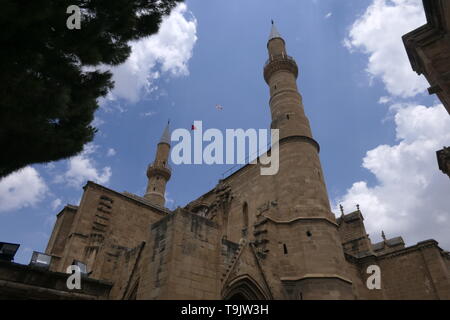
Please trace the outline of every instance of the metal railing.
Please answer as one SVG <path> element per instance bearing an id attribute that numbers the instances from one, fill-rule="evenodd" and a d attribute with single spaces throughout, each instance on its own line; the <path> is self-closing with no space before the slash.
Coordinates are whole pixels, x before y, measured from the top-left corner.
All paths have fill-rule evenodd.
<path id="1" fill-rule="evenodd" d="M 266 62 L 264 66 L 264 67 L 268 65 L 270 63 L 274 61 L 286 60 L 290 61 L 294 63 L 296 63 L 294 58 L 288 55 L 280 54 L 282 55 L 279 55 L 271 56 Z"/>
<path id="2" fill-rule="evenodd" d="M 149 165 L 149 167 L 153 167 L 154 165 L 154 167 L 165 168 L 170 171 L 172 171 L 172 169 L 170 165 L 169 166 L 168 162 L 164 161 L 154 161 L 153 163 Z"/>

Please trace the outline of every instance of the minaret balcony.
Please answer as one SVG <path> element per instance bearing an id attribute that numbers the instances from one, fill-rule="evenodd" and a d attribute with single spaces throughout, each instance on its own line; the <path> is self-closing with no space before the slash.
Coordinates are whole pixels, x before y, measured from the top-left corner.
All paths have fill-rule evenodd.
<path id="1" fill-rule="evenodd" d="M 147 175 L 149 178 L 156 175 L 160 175 L 164 177 L 168 180 L 169 179 L 171 175 L 172 169 L 169 164 L 165 161 L 156 161 L 151 164 L 148 167 L 147 171 Z"/>
<path id="2" fill-rule="evenodd" d="M 291 72 L 295 75 L 296 79 L 298 75 L 298 67 L 295 60 L 290 56 L 282 54 L 280 55 L 271 56 L 266 62 L 264 66 L 264 77 L 267 84 L 272 74 L 280 70 L 287 70 Z"/>

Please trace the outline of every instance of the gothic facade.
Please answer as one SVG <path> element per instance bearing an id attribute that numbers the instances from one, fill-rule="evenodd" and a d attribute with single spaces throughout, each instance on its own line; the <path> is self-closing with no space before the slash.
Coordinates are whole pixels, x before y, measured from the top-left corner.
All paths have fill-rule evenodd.
<path id="1" fill-rule="evenodd" d="M 168 164 L 170 150 L 169 127 L 166 128 L 158 145 L 155 160 L 147 169 L 148 187 L 144 196 L 115 191 L 93 182 L 86 183 L 82 198 L 78 206 L 67 205 L 58 215 L 46 252 L 51 257 L 50 272 L 61 275 L 76 260 L 88 265 L 89 278 L 103 284 L 102 294 L 96 298 L 124 299 L 450 299 L 450 256 L 433 240 L 428 240 L 406 247 L 401 237 L 388 239 L 384 235 L 381 243 L 372 243 L 365 229 L 363 214 L 359 209 L 346 214 L 342 211 L 338 219 L 332 212 L 319 156 L 319 143 L 314 139 L 297 85 L 298 67 L 295 60 L 287 54 L 285 41 L 273 25 L 267 45 L 269 59 L 264 67 L 264 76 L 270 91 L 271 128 L 280 129 L 279 152 L 279 172 L 275 175 L 260 175 L 260 164 L 248 164 L 219 182 L 216 187 L 184 207 L 171 211 L 165 207 L 165 188 L 173 172 Z M 380 269 L 381 288 L 375 289 L 367 285 L 371 265 Z"/>

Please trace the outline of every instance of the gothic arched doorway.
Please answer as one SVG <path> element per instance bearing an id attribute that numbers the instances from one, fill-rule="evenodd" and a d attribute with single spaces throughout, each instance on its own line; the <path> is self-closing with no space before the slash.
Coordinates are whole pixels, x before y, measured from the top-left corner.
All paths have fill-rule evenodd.
<path id="1" fill-rule="evenodd" d="M 268 300 L 269 298 L 265 295 L 263 291 L 258 284 L 254 280 L 247 276 L 237 279 L 231 282 L 229 288 L 224 292 L 223 297 L 224 300 Z"/>

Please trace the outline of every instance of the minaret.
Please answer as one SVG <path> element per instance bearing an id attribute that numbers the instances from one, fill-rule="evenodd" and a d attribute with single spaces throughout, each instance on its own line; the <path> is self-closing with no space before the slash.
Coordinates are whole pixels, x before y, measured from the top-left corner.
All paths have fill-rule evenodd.
<path id="1" fill-rule="evenodd" d="M 159 142 L 157 146 L 157 150 L 154 162 L 148 166 L 147 173 L 148 180 L 148 184 L 146 193 L 144 197 L 154 204 L 159 206 L 164 207 L 165 203 L 165 193 L 166 185 L 171 176 L 171 169 L 168 163 L 169 154 L 170 150 L 170 142 L 169 123 L 168 123 Z"/>
<path id="2" fill-rule="evenodd" d="M 319 145 L 313 138 L 308 118 L 306 117 L 301 96 L 297 88 L 298 67 L 295 60 L 287 54 L 285 42 L 272 21 L 272 28 L 267 45 L 269 56 L 264 68 L 264 77 L 270 89 L 271 128 L 280 130 L 280 170 L 287 170 L 287 174 L 291 175 L 291 179 L 279 182 L 285 185 L 286 190 L 292 189 L 292 170 L 296 170 L 297 179 L 295 183 L 300 183 L 298 193 L 290 195 L 297 204 L 294 212 L 286 213 L 292 218 L 296 216 L 316 216 L 325 217 L 334 220 L 334 216 L 331 212 L 330 206 L 319 157 Z"/>
<path id="3" fill-rule="evenodd" d="M 305 115 L 302 102 L 302 97 L 298 91 L 296 80 L 298 76 L 298 68 L 294 59 L 287 55 L 285 42 L 277 30 L 275 25 L 272 20 L 272 28 L 267 46 L 268 48 L 269 58 L 264 69 L 264 77 L 270 88 L 270 96 L 271 94 L 270 104 L 272 119 L 271 129 L 280 129 L 280 140 L 289 136 L 300 136 L 311 140 L 310 142 L 318 146 L 316 142 L 312 139 L 312 135 L 308 120 Z"/>
<path id="4" fill-rule="evenodd" d="M 346 263 L 335 217 L 331 210 L 319 156 L 319 145 L 313 138 L 309 122 L 305 114 L 302 98 L 296 83 L 299 71 L 295 60 L 287 54 L 285 42 L 273 23 L 267 46 L 269 58 L 264 67 L 264 77 L 270 89 L 271 129 L 279 129 L 279 171 L 274 177 L 274 190 L 272 195 L 277 201 L 277 211 L 269 215 L 276 225 L 273 239 L 268 242 L 270 252 L 279 252 L 274 256 L 268 255 L 268 259 L 276 259 L 266 264 L 274 263 L 278 265 L 277 271 L 286 291 L 295 292 L 292 299 L 352 299 L 352 284 L 346 272 Z"/>

